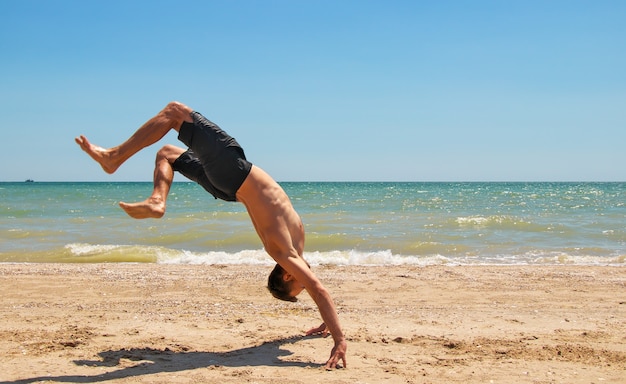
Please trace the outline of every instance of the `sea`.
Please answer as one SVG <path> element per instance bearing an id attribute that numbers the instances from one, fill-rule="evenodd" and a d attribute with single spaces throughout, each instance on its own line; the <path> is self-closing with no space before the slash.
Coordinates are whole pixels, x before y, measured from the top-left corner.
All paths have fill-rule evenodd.
<path id="1" fill-rule="evenodd" d="M 280 182 L 304 222 L 306 234 L 305 257 L 312 265 L 585 265 L 626 266 L 626 183 L 551 182 Z M 195 183 L 175 182 L 172 186 L 165 217 L 158 219 L 131 219 L 118 205 L 119 201 L 131 202 L 142 201 L 152 192 L 152 182 L 2 182 L 0 186 L 0 263 L 149 263 L 172 264 L 249 264 L 270 265 L 274 263 L 265 252 L 243 205 L 214 199 Z"/>

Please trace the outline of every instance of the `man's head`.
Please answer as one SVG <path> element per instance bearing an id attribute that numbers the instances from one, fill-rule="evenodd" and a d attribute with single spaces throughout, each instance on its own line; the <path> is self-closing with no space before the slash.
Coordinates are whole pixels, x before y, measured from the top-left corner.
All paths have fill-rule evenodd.
<path id="1" fill-rule="evenodd" d="M 296 296 L 303 290 L 303 286 L 292 276 L 288 273 L 278 264 L 276 265 L 270 274 L 268 280 L 268 285 L 267 287 L 273 297 L 285 301 L 296 302 L 298 301 Z M 307 263 L 307 266 L 311 267 Z"/>

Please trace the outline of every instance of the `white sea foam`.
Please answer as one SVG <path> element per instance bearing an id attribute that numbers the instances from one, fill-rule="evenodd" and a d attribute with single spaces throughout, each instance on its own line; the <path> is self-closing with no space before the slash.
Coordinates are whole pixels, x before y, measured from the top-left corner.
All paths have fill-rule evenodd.
<path id="1" fill-rule="evenodd" d="M 119 245 L 107 245 L 91 244 L 75 243 L 70 244 L 66 244 L 65 248 L 70 251 L 72 255 L 79 256 L 90 255 L 108 252 L 118 249 L 123 246 Z"/>
<path id="2" fill-rule="evenodd" d="M 395 254 L 391 250 L 373 251 L 339 250 L 305 252 L 304 257 L 311 265 L 364 266 L 409 265 L 420 266 L 443 265 L 608 265 L 623 266 L 626 262 L 626 254 L 619 253 L 609 256 L 600 256 L 574 249 L 570 252 L 533 250 L 522 253 L 510 254 L 469 254 L 451 256 L 438 254 L 422 255 L 407 255 Z M 153 246 L 84 244 L 86 243 L 73 243 L 65 246 L 65 253 L 47 261 L 68 262 L 150 262 L 162 264 L 221 265 L 273 265 L 275 261 L 262 249 L 243 250 L 234 252 L 222 251 L 213 251 L 203 252 L 184 250 Z"/>
<path id="3" fill-rule="evenodd" d="M 314 265 L 324 265 L 328 264 L 335 265 L 364 265 L 368 266 L 391 265 L 436 265 L 449 263 L 451 260 L 440 255 L 428 256 L 410 256 L 394 255 L 390 250 L 370 252 L 366 252 L 353 250 L 347 251 L 311 252 L 305 252 L 304 256 L 308 262 Z"/>
<path id="4" fill-rule="evenodd" d="M 408 265 L 421 266 L 444 265 L 560 265 L 568 264 L 581 265 L 624 265 L 626 261 L 626 255 L 617 255 L 609 258 L 589 255 L 573 255 L 561 253 L 557 254 L 550 252 L 532 252 L 522 255 L 511 255 L 475 256 L 449 257 L 442 255 L 432 255 L 422 256 L 393 254 L 390 250 L 369 252 L 353 250 L 335 250 L 324 252 L 304 252 L 304 258 L 312 265 L 363 266 Z M 157 262 L 164 264 L 199 264 L 203 265 L 224 264 L 271 265 L 275 263 L 263 249 L 258 250 L 246 250 L 232 253 L 228 252 L 208 252 L 202 253 L 186 251 L 171 252 L 158 258 Z"/>
<path id="5" fill-rule="evenodd" d="M 204 265 L 227 264 L 265 265 L 272 265 L 273 261 L 269 257 L 263 250 L 245 250 L 237 252 L 224 252 L 220 251 L 204 252 L 198 252 L 184 251 L 174 252 L 167 254 L 160 254 L 157 260 L 158 263 L 165 264 L 181 264 Z"/>

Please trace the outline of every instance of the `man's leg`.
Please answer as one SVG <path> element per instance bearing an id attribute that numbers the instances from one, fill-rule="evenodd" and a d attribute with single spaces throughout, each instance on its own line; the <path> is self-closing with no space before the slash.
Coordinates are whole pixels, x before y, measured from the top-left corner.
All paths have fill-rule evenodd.
<path id="1" fill-rule="evenodd" d="M 192 109 L 183 104 L 176 102 L 171 102 L 155 116 L 149 120 L 143 125 L 128 139 L 123 143 L 118 146 L 106 149 L 90 143 L 85 136 L 75 138 L 76 143 L 97 162 L 98 162 L 106 173 L 112 174 L 127 160 L 140 150 L 155 143 L 168 133 L 169 129 L 174 129 L 178 131 L 183 121 L 193 122 L 190 116 Z"/>
<path id="2" fill-rule="evenodd" d="M 154 175 L 154 187 L 152 195 L 143 202 L 131 203 L 119 202 L 120 207 L 125 210 L 127 214 L 134 218 L 140 219 L 147 218 L 159 218 L 164 215 L 166 208 L 166 202 L 174 176 L 172 165 L 186 150 L 172 145 L 165 145 L 157 154 Z"/>

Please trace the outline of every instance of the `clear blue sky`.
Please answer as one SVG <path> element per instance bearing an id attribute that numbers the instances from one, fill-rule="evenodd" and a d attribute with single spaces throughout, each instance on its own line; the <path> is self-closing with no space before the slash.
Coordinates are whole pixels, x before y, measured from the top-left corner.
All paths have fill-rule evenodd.
<path id="1" fill-rule="evenodd" d="M 626 181 L 626 1 L 527 0 L 521 1 L 266 0 L 250 1 L 64 1 L 0 0 L 0 125 L 3 149 L 0 153 L 0 181 L 102 181 L 151 180 L 154 155 L 161 145 L 151 146 L 125 164 L 115 175 L 106 175 L 72 140 L 81 133 L 101 146 L 117 145 L 170 100 L 182 101 L 220 125 L 243 145 L 249 158 L 280 181 Z M 173 133 L 160 144 L 178 143 Z"/>

